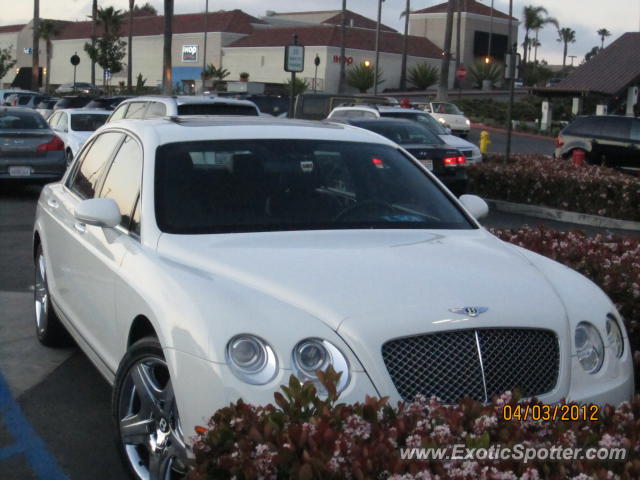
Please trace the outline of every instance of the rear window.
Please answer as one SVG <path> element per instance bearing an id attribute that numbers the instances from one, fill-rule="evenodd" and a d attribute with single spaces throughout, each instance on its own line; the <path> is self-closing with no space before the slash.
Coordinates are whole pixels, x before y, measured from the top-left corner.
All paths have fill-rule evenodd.
<path id="1" fill-rule="evenodd" d="M 208 103 L 195 103 L 193 104 L 183 104 L 178 106 L 178 115 L 228 115 L 251 116 L 258 116 L 258 113 L 255 107 L 248 105 L 217 103 L 206 104 Z"/>
<path id="2" fill-rule="evenodd" d="M 108 114 L 71 114 L 71 129 L 75 131 L 94 131 L 96 130 L 105 123 L 107 118 L 108 118 Z"/>
<path id="3" fill-rule="evenodd" d="M 44 118 L 38 113 L 26 111 L 27 112 L 5 111 L 0 111 L 0 130 L 40 130 L 49 129 L 49 126 Z"/>
<path id="4" fill-rule="evenodd" d="M 361 127 L 379 134 L 399 144 L 424 144 L 437 145 L 445 143 L 439 137 L 420 125 L 407 122 L 400 122 L 397 124 L 392 124 L 388 122 L 352 122 L 353 125 Z"/>

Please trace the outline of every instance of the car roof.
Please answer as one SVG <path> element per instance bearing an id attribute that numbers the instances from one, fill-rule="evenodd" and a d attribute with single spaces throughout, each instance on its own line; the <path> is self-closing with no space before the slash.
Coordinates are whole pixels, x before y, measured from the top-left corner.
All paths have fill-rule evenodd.
<path id="1" fill-rule="evenodd" d="M 0 112 L 7 112 L 12 113 L 10 112 L 19 113 L 26 113 L 30 114 L 41 115 L 33 109 L 29 108 L 20 107 L 4 106 L 0 106 Z"/>
<path id="2" fill-rule="evenodd" d="M 408 125 L 415 126 L 419 124 L 414 121 L 407 119 L 402 118 L 398 118 L 380 117 L 381 118 L 359 119 L 346 119 L 346 121 L 355 124 L 367 124 L 378 125 L 382 124 L 393 125 Z"/>
<path id="3" fill-rule="evenodd" d="M 108 110 L 104 109 L 83 109 L 71 108 L 69 109 L 60 109 L 56 112 L 67 112 L 71 114 L 103 114 L 110 115 L 112 112 Z"/>
<path id="4" fill-rule="evenodd" d="M 391 146 L 396 145 L 389 140 L 369 131 L 348 125 L 335 123 L 325 123 L 301 120 L 281 119 L 274 117 L 220 116 L 188 116 L 164 117 L 149 119 L 122 119 L 107 123 L 100 131 L 122 128 L 160 144 L 188 141 L 239 139 L 286 139 L 346 141 L 387 144 Z"/>
<path id="5" fill-rule="evenodd" d="M 140 101 L 174 102 L 178 105 L 189 104 L 221 103 L 251 106 L 256 106 L 253 102 L 247 100 L 243 100 L 224 97 L 210 96 L 165 96 L 160 95 L 156 96 L 141 96 L 129 98 L 120 103 L 122 104 Z"/>

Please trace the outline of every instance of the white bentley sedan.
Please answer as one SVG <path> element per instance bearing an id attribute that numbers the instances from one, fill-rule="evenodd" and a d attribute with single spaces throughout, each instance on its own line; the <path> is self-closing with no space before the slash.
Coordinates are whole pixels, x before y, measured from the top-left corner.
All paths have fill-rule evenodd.
<path id="1" fill-rule="evenodd" d="M 362 401 L 366 394 L 409 400 L 418 394 L 433 395 L 451 403 L 466 395 L 484 402 L 506 390 L 516 389 L 551 403 L 562 399 L 615 404 L 631 398 L 633 387 L 631 354 L 626 332 L 615 306 L 594 284 L 568 268 L 499 240 L 483 229 L 474 218 L 487 213 L 486 204 L 478 197 L 464 196 L 458 201 L 406 151 L 379 135 L 353 127 L 257 118 L 185 117 L 114 121 L 99 129 L 82 149 L 61 181 L 44 187 L 39 201 L 34 232 L 36 330 L 42 344 L 54 346 L 69 332 L 114 388 L 113 409 L 121 451 L 130 471 L 140 479 L 165 479 L 185 472 L 189 462 L 189 441 L 196 425 L 204 425 L 214 410 L 242 397 L 246 402 L 265 404 L 290 375 L 317 383 L 316 372 L 332 364 L 342 375 L 339 387 L 344 402 Z"/>

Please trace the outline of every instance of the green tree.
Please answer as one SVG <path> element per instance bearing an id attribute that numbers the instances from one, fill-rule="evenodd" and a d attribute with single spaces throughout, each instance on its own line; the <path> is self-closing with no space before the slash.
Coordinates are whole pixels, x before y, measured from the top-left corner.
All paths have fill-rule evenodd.
<path id="1" fill-rule="evenodd" d="M 590 51 L 585 54 L 585 56 L 584 61 L 587 62 L 591 60 L 594 57 L 600 52 L 600 47 L 596 46 L 594 46 Z"/>
<path id="2" fill-rule="evenodd" d="M 557 21 L 549 17 L 547 9 L 541 6 L 528 5 L 523 8 L 523 24 L 525 32 L 524 43 L 528 47 L 525 47 L 523 58 L 523 63 L 526 64 L 528 60 L 527 52 L 530 47 L 530 38 L 529 34 L 533 30 L 539 29 L 547 23 L 553 23 L 557 26 Z"/>
<path id="3" fill-rule="evenodd" d="M 469 68 L 470 76 L 473 82 L 474 87 L 481 88 L 483 81 L 490 80 L 494 84 L 500 81 L 503 77 L 503 70 L 501 66 L 495 63 L 486 63 L 481 61 Z"/>
<path id="4" fill-rule="evenodd" d="M 108 70 L 112 74 L 122 71 L 123 65 L 122 61 L 126 54 L 126 43 L 120 39 L 120 30 L 123 16 L 122 12 L 111 7 L 97 9 L 97 24 L 102 27 L 102 33 L 100 37 L 96 39 L 95 45 L 89 42 L 85 43 L 84 49 L 92 60 L 96 62 L 103 70 L 103 83 L 106 88 L 107 82 L 106 74 Z"/>
<path id="5" fill-rule="evenodd" d="M 12 51 L 13 47 L 11 44 L 9 47 L 4 48 L 0 48 L 0 79 L 7 75 L 11 69 L 15 66 L 16 62 L 12 55 Z"/>
<path id="6" fill-rule="evenodd" d="M 601 38 L 601 49 L 604 49 L 604 42 L 607 37 L 611 36 L 611 32 L 606 29 L 607 28 L 602 28 L 597 31 L 597 33 Z"/>
<path id="7" fill-rule="evenodd" d="M 223 80 L 230 75 L 230 72 L 222 67 L 218 68 L 211 64 L 206 66 L 203 72 L 203 80 L 213 79 L 212 85 L 211 87 L 213 90 L 217 90 Z"/>
<path id="8" fill-rule="evenodd" d="M 296 76 L 294 84 L 294 96 L 301 94 L 308 90 L 310 86 L 305 80 L 300 78 Z M 287 93 L 291 91 L 291 79 L 289 78 L 285 84 Z"/>
<path id="9" fill-rule="evenodd" d="M 576 42 L 576 32 L 572 29 L 568 27 L 565 27 L 558 30 L 558 37 L 557 41 L 563 44 L 563 61 L 562 66 L 564 71 L 566 64 L 566 59 L 568 52 L 568 44 Z"/>
<path id="10" fill-rule="evenodd" d="M 133 12 L 135 16 L 156 16 L 159 14 L 154 6 L 147 2 L 141 6 L 135 5 L 133 8 Z"/>
<path id="11" fill-rule="evenodd" d="M 420 90 L 425 90 L 439 82 L 439 72 L 437 68 L 431 65 L 426 62 L 422 62 L 411 67 L 408 73 L 408 82 Z"/>
<path id="12" fill-rule="evenodd" d="M 541 45 L 539 41 L 539 34 L 540 30 L 544 28 L 545 25 L 549 24 L 553 25 L 557 28 L 559 28 L 559 24 L 557 19 L 547 16 L 546 17 L 540 16 L 534 21 L 533 26 L 533 30 L 535 33 L 535 39 L 530 42 L 530 50 L 532 46 L 534 50 L 534 63 L 537 63 L 537 53 L 538 49 Z M 529 57 L 531 52 L 529 51 Z"/>
<path id="13" fill-rule="evenodd" d="M 49 91 L 51 71 L 52 41 L 60 32 L 60 25 L 55 21 L 47 19 L 43 19 L 39 21 L 38 32 L 38 37 L 46 41 L 46 65 L 45 88 L 45 92 Z"/>
<path id="14" fill-rule="evenodd" d="M 374 70 L 373 65 L 366 65 L 363 63 L 347 70 L 347 84 L 352 87 L 357 89 L 361 93 L 365 93 L 374 86 L 375 73 Z M 385 80 L 381 80 L 382 74 L 381 68 L 378 72 L 378 84 L 382 84 Z"/>

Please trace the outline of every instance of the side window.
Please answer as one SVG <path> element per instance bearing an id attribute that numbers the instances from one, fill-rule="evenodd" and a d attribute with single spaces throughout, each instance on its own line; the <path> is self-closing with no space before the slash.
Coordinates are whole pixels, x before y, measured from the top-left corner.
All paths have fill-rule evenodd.
<path id="1" fill-rule="evenodd" d="M 131 137 L 126 137 L 119 150 L 113 160 L 104 181 L 100 194 L 100 198 L 112 198 L 118 205 L 122 216 L 121 225 L 127 229 L 129 228 L 134 207 L 139 194 L 142 174 L 142 150 L 136 141 Z"/>
<path id="2" fill-rule="evenodd" d="M 127 119 L 140 119 L 144 117 L 145 109 L 146 111 L 147 102 L 131 102 L 129 106 L 126 116 Z"/>
<path id="3" fill-rule="evenodd" d="M 147 110 L 146 114 L 146 118 L 162 117 L 166 115 L 166 108 L 164 104 L 160 102 L 151 102 Z"/>
<path id="4" fill-rule="evenodd" d="M 109 121 L 113 121 L 118 120 L 124 118 L 125 115 L 127 111 L 128 105 L 129 104 L 126 104 L 119 106 L 112 114 Z"/>
<path id="5" fill-rule="evenodd" d="M 48 122 L 51 128 L 54 129 L 57 127 L 57 123 L 61 114 L 59 112 L 53 114 L 49 117 Z"/>
<path id="6" fill-rule="evenodd" d="M 622 117 L 603 117 L 602 132 L 602 136 L 605 137 L 617 139 L 629 139 L 630 135 L 630 119 Z"/>
<path id="7" fill-rule="evenodd" d="M 631 139 L 633 142 L 640 143 L 640 120 L 636 118 L 632 119 L 631 132 Z"/>
<path id="8" fill-rule="evenodd" d="M 72 180 L 70 181 L 69 188 L 76 193 L 83 199 L 93 198 L 99 180 L 114 150 L 118 145 L 124 135 L 116 132 L 108 132 L 98 136 L 93 142 L 90 148 L 86 151 Z"/>
<path id="9" fill-rule="evenodd" d="M 590 136 L 594 137 L 600 135 L 601 125 L 600 119 L 596 117 L 589 117 L 587 118 L 580 118 L 578 119 L 568 127 L 567 134 L 571 135 L 586 136 Z"/>

